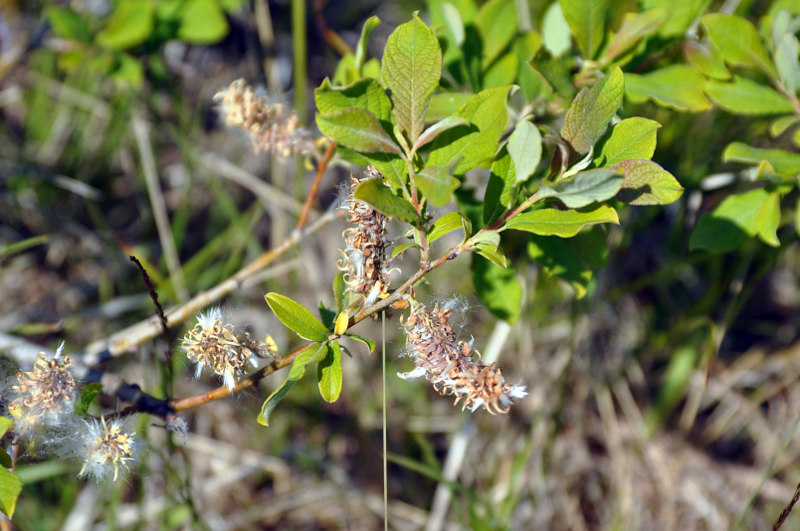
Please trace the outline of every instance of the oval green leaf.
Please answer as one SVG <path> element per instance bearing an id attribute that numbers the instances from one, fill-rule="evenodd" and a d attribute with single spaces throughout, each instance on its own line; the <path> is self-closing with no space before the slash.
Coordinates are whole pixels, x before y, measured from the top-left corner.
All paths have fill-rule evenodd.
<path id="1" fill-rule="evenodd" d="M 354 196 L 357 199 L 366 202 L 389 217 L 393 217 L 403 221 L 414 222 L 417 220 L 417 215 L 413 208 L 406 199 L 394 193 L 378 179 L 368 179 L 361 182 L 356 189 Z"/>
<path id="2" fill-rule="evenodd" d="M 322 361 L 328 353 L 327 341 L 323 343 L 310 344 L 301 352 L 296 357 L 291 367 L 287 378 L 293 381 L 297 381 L 303 378 L 306 366 L 310 364 Z"/>
<path id="3" fill-rule="evenodd" d="M 606 17 L 610 4 L 610 0 L 559 0 L 564 17 L 568 23 L 585 58 L 593 59 L 605 36 L 605 27 Z"/>
<path id="4" fill-rule="evenodd" d="M 615 198 L 628 204 L 641 206 L 670 204 L 680 198 L 683 193 L 684 189 L 673 175 L 652 160 L 629 160 L 615 165 L 612 169 L 623 174 L 622 186 Z"/>
<path id="5" fill-rule="evenodd" d="M 178 38 L 184 41 L 195 44 L 213 44 L 219 42 L 228 34 L 229 26 L 226 18 L 218 2 L 214 0 L 188 0 L 183 6 L 180 12 L 180 25 L 178 29 Z"/>
<path id="6" fill-rule="evenodd" d="M 290 298 L 274 292 L 270 292 L 264 296 L 267 303 L 275 314 L 281 321 L 286 326 L 303 338 L 312 341 L 325 341 L 331 332 L 307 309 L 303 306 Z"/>
<path id="7" fill-rule="evenodd" d="M 316 121 L 322 134 L 341 145 L 356 151 L 368 153 L 377 152 L 399 154 L 401 150 L 394 141 L 383 128 L 375 115 L 366 109 L 356 108 L 347 108 L 324 114 L 317 114 Z"/>
<path id="8" fill-rule="evenodd" d="M 657 137 L 657 130 L 662 126 L 657 122 L 643 117 L 634 117 L 622 120 L 614 126 L 608 138 L 604 141 L 600 150 L 600 155 L 595 160 L 596 165 L 604 167 L 610 167 L 621 162 L 631 159 L 650 159 L 655 152 Z"/>
<path id="9" fill-rule="evenodd" d="M 154 4 L 143 0 L 127 0 L 118 3 L 108 22 L 107 26 L 97 35 L 96 41 L 103 46 L 115 50 L 124 50 L 142 43 L 150 36 L 154 28 Z"/>
<path id="10" fill-rule="evenodd" d="M 498 147 L 498 143 L 508 123 L 507 99 L 511 86 L 488 88 L 472 96 L 457 112 L 458 116 L 465 118 L 471 123 L 470 127 L 457 127 L 448 130 L 438 136 L 433 145 L 428 164 L 435 166 L 447 166 L 455 162 L 454 174 L 459 175 L 480 165 L 493 157 Z"/>
<path id="11" fill-rule="evenodd" d="M 459 181 L 452 176 L 453 167 L 427 165 L 416 175 L 415 182 L 417 187 L 424 197 L 427 198 L 431 205 L 439 207 L 445 205 L 449 200 L 453 191 L 459 186 Z"/>
<path id="12" fill-rule="evenodd" d="M 607 78 L 601 80 L 591 87 L 582 89 L 575 98 L 567 112 L 561 132 L 561 136 L 568 141 L 579 154 L 587 154 L 598 139 L 603 135 L 610 120 L 614 116 L 621 104 L 625 90 L 624 75 L 619 68 L 615 67 Z"/>
<path id="13" fill-rule="evenodd" d="M 521 214 L 507 221 L 506 228 L 524 231 L 543 236 L 557 236 L 563 238 L 569 238 L 577 234 L 586 227 L 602 223 L 610 223 L 619 224 L 619 219 L 617 213 L 612 207 L 605 205 L 599 205 L 579 210 L 568 210 L 564 211 L 552 208 L 545 208 Z"/>
<path id="14" fill-rule="evenodd" d="M 744 18 L 734 15 L 718 13 L 704 15 L 701 20 L 709 38 L 716 46 L 727 62 L 733 65 L 757 68 L 772 78 L 776 78 L 776 73 L 772 63 L 754 25 Z"/>
<path id="15" fill-rule="evenodd" d="M 771 88 L 742 77 L 734 76 L 733 82 L 722 82 L 711 79 L 706 85 L 706 93 L 719 107 L 731 113 L 745 115 L 760 115 L 789 113 L 794 111 L 794 105 L 789 99 Z"/>
<path id="16" fill-rule="evenodd" d="M 765 188 L 760 188 L 740 194 L 731 195 L 712 211 L 701 218 L 691 235 L 690 242 L 690 250 L 702 248 L 712 252 L 727 252 L 737 249 L 749 238 L 757 235 L 767 244 L 776 247 L 780 245 L 776 232 L 780 220 L 779 193 Z"/>
<path id="17" fill-rule="evenodd" d="M 463 215 L 457 212 L 452 212 L 443 216 L 436 220 L 427 235 L 427 241 L 431 243 L 451 232 L 463 228 Z"/>
<path id="18" fill-rule="evenodd" d="M 317 372 L 318 388 L 323 399 L 327 402 L 332 403 L 336 401 L 341 393 L 342 385 L 342 369 L 341 365 L 342 357 L 341 349 L 338 342 L 333 341 L 328 344 L 327 353 L 325 357 L 317 366 Z"/>
<path id="19" fill-rule="evenodd" d="M 525 181 L 533 174 L 541 160 L 542 146 L 541 135 L 536 125 L 526 120 L 518 122 L 508 140 L 507 149 L 514 165 L 515 171 L 514 183 L 517 184 Z"/>
<path id="20" fill-rule="evenodd" d="M 269 426 L 269 418 L 272 412 L 278 404 L 293 386 L 295 381 L 287 378 L 276 391 L 269 396 L 262 405 L 262 408 L 257 418 L 257 423 L 264 426 Z"/>
<path id="21" fill-rule="evenodd" d="M 381 78 L 383 86 L 388 89 L 394 107 L 393 112 L 400 130 L 407 135 L 410 144 L 414 144 L 423 129 L 428 100 L 438 86 L 441 74 L 442 58 L 439 43 L 432 31 L 414 14 L 411 21 L 401 25 L 390 35 L 385 48 L 381 68 Z"/>
<path id="22" fill-rule="evenodd" d="M 778 149 L 765 149 L 753 147 L 740 142 L 733 142 L 726 147 L 723 153 L 722 158 L 723 162 L 732 161 L 755 165 L 759 165 L 763 161 L 768 162 L 779 176 L 792 176 L 800 173 L 800 154 L 796 153 L 792 153 Z"/>
<path id="23" fill-rule="evenodd" d="M 643 102 L 649 99 L 660 105 L 673 108 L 682 111 L 698 112 L 710 109 L 711 105 L 706 98 L 703 91 L 705 79 L 699 72 L 687 65 L 673 65 L 649 73 L 644 75 L 626 74 L 625 94 L 628 99 L 635 103 Z"/>
<path id="24" fill-rule="evenodd" d="M 473 255 L 471 270 L 474 287 L 477 295 L 488 310 L 495 316 L 512 324 L 517 320 L 521 312 L 522 288 L 514 270 L 501 267 L 480 256 Z"/>
<path id="25" fill-rule="evenodd" d="M 560 200 L 569 208 L 580 208 L 594 202 L 610 199 L 619 191 L 623 181 L 623 176 L 616 172 L 606 169 L 592 169 L 578 174 L 570 181 L 559 183 L 552 188 L 543 184 L 538 191 L 539 198 L 555 197 Z"/>

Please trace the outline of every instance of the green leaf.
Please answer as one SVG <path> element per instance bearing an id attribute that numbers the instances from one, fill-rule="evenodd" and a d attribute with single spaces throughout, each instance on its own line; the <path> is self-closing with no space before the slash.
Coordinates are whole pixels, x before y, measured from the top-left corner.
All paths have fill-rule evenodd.
<path id="1" fill-rule="evenodd" d="M 0 467 L 0 511 L 10 518 L 13 516 L 18 498 L 22 488 L 22 482 L 18 476 L 7 469 Z"/>
<path id="2" fill-rule="evenodd" d="M 387 94 L 375 79 L 364 79 L 343 87 L 336 87 L 332 86 L 329 79 L 325 78 L 319 87 L 314 91 L 316 104 L 318 113 L 325 115 L 333 112 L 355 107 L 368 110 L 386 127 L 390 127 L 391 102 Z"/>
<path id="3" fill-rule="evenodd" d="M 354 62 L 354 66 L 360 75 L 364 75 L 363 68 L 366 56 L 368 40 L 373 31 L 381 24 L 379 17 L 373 15 L 365 21 L 359 40 L 356 46 Z"/>
<path id="4" fill-rule="evenodd" d="M 609 167 L 629 159 L 651 159 L 655 151 L 657 139 L 657 130 L 662 126 L 657 122 L 643 117 L 635 117 L 622 120 L 614 125 L 609 136 L 602 144 L 599 155 L 594 161 L 597 166 Z"/>
<path id="5" fill-rule="evenodd" d="M 603 134 L 609 122 L 621 105 L 624 93 L 624 76 L 620 68 L 616 67 L 611 72 L 608 77 L 597 82 L 594 86 L 582 89 L 573 101 L 566 114 L 564 124 L 561 130 L 561 136 L 568 141 L 579 154 L 587 154 L 595 143 Z"/>
<path id="6" fill-rule="evenodd" d="M 441 73 L 442 60 L 440 46 L 432 31 L 414 14 L 411 21 L 401 25 L 390 35 L 386 45 L 382 62 L 381 73 L 382 84 L 389 92 L 394 106 L 393 113 L 401 131 L 406 134 L 410 144 L 414 144 L 423 129 L 428 100 L 438 86 Z"/>
<path id="7" fill-rule="evenodd" d="M 764 161 L 769 162 L 777 174 L 781 176 L 792 176 L 800 173 L 800 154 L 796 153 L 792 153 L 778 149 L 764 149 L 752 147 L 740 142 L 733 142 L 726 147 L 723 153 L 722 158 L 723 162 L 727 162 L 731 161 L 757 165 Z"/>
<path id="8" fill-rule="evenodd" d="M 96 36 L 96 41 L 102 46 L 116 50 L 124 50 L 145 42 L 154 29 L 154 4 L 144 0 L 127 0 L 118 3 L 108 22 L 107 26 Z"/>
<path id="9" fill-rule="evenodd" d="M 541 135 L 536 125 L 526 120 L 521 120 L 515 127 L 509 138 L 507 148 L 515 169 L 515 184 L 523 182 L 533 174 L 541 160 L 542 146 Z"/>
<path id="10" fill-rule="evenodd" d="M 502 213 L 511 208 L 517 188 L 515 176 L 514 165 L 506 147 L 502 148 L 501 152 L 492 165 L 490 172 L 490 177 L 484 197 L 483 208 L 483 218 L 485 225 L 495 221 Z"/>
<path id="11" fill-rule="evenodd" d="M 592 277 L 592 270 L 583 263 L 572 246 L 573 240 L 552 236 L 538 236 L 532 235 L 528 247 L 528 255 L 539 264 L 547 274 L 564 279 L 575 290 L 577 299 L 583 298 L 586 294 L 588 285 Z"/>
<path id="12" fill-rule="evenodd" d="M 505 53 L 491 63 L 483 74 L 483 88 L 503 86 L 512 84 L 517 80 L 519 65 L 519 59 L 515 52 L 512 50 Z"/>
<path id="13" fill-rule="evenodd" d="M 373 113 L 365 109 L 355 108 L 348 108 L 325 114 L 317 114 L 316 121 L 319 128 L 323 135 L 340 144 L 351 149 L 362 152 L 378 152 L 400 154 L 400 149 L 382 127 L 381 124 Z"/>
<path id="14" fill-rule="evenodd" d="M 469 121 L 461 116 L 453 115 L 446 118 L 435 123 L 422 132 L 413 147 L 413 151 L 417 151 L 419 148 L 432 141 L 443 132 L 458 126 L 469 125 Z"/>
<path id="15" fill-rule="evenodd" d="M 484 70 L 504 52 L 517 32 L 517 17 L 515 4 L 506 0 L 490 0 L 481 6 L 475 21 L 475 26 L 481 39 L 482 47 L 481 65 Z"/>
<path id="16" fill-rule="evenodd" d="M 52 27 L 54 33 L 60 38 L 85 43 L 91 42 L 91 35 L 86 24 L 75 11 L 67 7 L 61 7 L 50 5 L 45 8 L 45 14 Z"/>
<path id="17" fill-rule="evenodd" d="M 140 60 L 127 53 L 119 53 L 116 57 L 116 63 L 113 68 L 108 74 L 116 80 L 138 86 L 144 81 L 144 73 L 143 66 Z"/>
<path id="18" fill-rule="evenodd" d="M 295 382 L 294 380 L 287 378 L 276 391 L 273 392 L 264 402 L 261 410 L 257 418 L 257 423 L 264 426 L 269 426 L 269 417 L 277 405 L 284 397 L 293 386 Z"/>
<path id="19" fill-rule="evenodd" d="M 469 170 L 492 158 L 497 150 L 499 140 L 508 123 L 508 114 L 506 102 L 510 86 L 486 89 L 474 95 L 458 110 L 457 114 L 467 119 L 473 125 L 469 127 L 456 127 L 441 134 L 434 142 L 428 163 L 434 166 L 446 166 L 453 162 L 457 162 L 454 171 L 454 175 L 460 175 Z"/>
<path id="20" fill-rule="evenodd" d="M 427 241 L 431 243 L 451 232 L 463 228 L 463 215 L 457 212 L 452 212 L 442 216 L 436 220 L 427 235 Z"/>
<path id="21" fill-rule="evenodd" d="M 102 383 L 90 383 L 83 388 L 80 398 L 76 402 L 74 410 L 76 415 L 79 417 L 84 417 L 87 413 L 91 403 L 97 394 L 99 394 L 103 387 Z"/>
<path id="22" fill-rule="evenodd" d="M 481 301 L 493 315 L 512 324 L 517 320 L 521 312 L 522 288 L 513 269 L 505 269 L 479 256 L 473 256 L 471 267 L 472 278 L 476 293 Z"/>
<path id="23" fill-rule="evenodd" d="M 427 116 L 427 121 L 431 122 L 435 122 L 443 120 L 457 113 L 460 108 L 470 99 L 472 94 L 448 92 L 434 94 L 430 99 Z"/>
<path id="24" fill-rule="evenodd" d="M 576 92 L 573 83 L 572 75 L 567 66 L 566 62 L 553 57 L 545 50 L 541 50 L 531 59 L 530 64 L 540 81 L 539 85 L 541 94 L 552 100 L 556 94 L 561 98 L 568 99 L 572 99 Z"/>
<path id="25" fill-rule="evenodd" d="M 420 192 L 427 198 L 431 205 L 439 207 L 444 205 L 450 200 L 452 193 L 460 184 L 458 180 L 452 176 L 453 167 L 427 165 L 416 174 L 415 182 Z"/>
<path id="26" fill-rule="evenodd" d="M 561 6 L 558 2 L 553 2 L 545 13 L 542 23 L 542 36 L 543 44 L 553 57 L 558 58 L 571 49 L 571 35 L 569 25 L 564 17 Z"/>
<path id="27" fill-rule="evenodd" d="M 507 266 L 507 259 L 503 253 L 497 248 L 487 244 L 479 244 L 475 246 L 475 252 L 482 257 L 488 260 L 495 265 L 506 270 Z"/>
<path id="28" fill-rule="evenodd" d="M 775 90 L 745 78 L 734 76 L 733 82 L 723 82 L 711 80 L 706 83 L 706 93 L 717 105 L 727 111 L 735 114 L 750 115 L 777 114 L 791 112 L 795 109 L 791 101 Z"/>
<path id="29" fill-rule="evenodd" d="M 14 421 L 10 418 L 0 416 L 0 440 L 4 436 L 7 431 L 14 425 Z"/>
<path id="30" fill-rule="evenodd" d="M 502 268 L 507 268 L 507 260 L 503 253 L 499 250 L 500 236 L 498 232 L 494 230 L 483 230 L 475 235 L 471 240 L 472 248 L 480 255 Z"/>
<path id="31" fill-rule="evenodd" d="M 735 194 L 728 197 L 711 212 L 703 216 L 697 224 L 690 238 L 690 250 L 702 248 L 712 252 L 727 252 L 737 249 L 750 237 L 758 235 L 760 239 L 769 245 L 776 247 L 780 245 L 776 232 L 780 220 L 779 197 L 777 190 L 771 191 L 767 188 L 759 188 L 740 194 Z"/>
<path id="32" fill-rule="evenodd" d="M 318 385 L 322 398 L 327 402 L 332 403 L 336 401 L 341 393 L 342 385 L 342 353 L 338 342 L 333 341 L 328 344 L 327 354 L 324 359 L 320 361 L 317 367 L 317 375 Z"/>
<path id="33" fill-rule="evenodd" d="M 410 248 L 420 248 L 419 244 L 415 242 L 408 242 L 397 246 L 392 250 L 391 258 L 394 258 Z"/>
<path id="34" fill-rule="evenodd" d="M 320 342 L 325 341 L 331 332 L 307 309 L 303 306 L 290 298 L 274 292 L 271 292 L 265 295 L 266 301 L 272 310 L 282 323 L 303 338 L 312 341 Z"/>
<path id="35" fill-rule="evenodd" d="M 569 208 L 580 208 L 597 201 L 603 201 L 614 197 L 620 189 L 623 182 L 623 175 L 607 169 L 593 169 L 578 173 L 572 180 L 559 183 L 552 188 L 546 185 L 542 185 L 537 193 L 540 198 L 554 197 L 560 200 Z"/>
<path id="36" fill-rule="evenodd" d="M 518 69 L 518 77 L 517 81 L 528 101 L 536 99 L 544 90 L 545 83 L 540 74 L 534 70 L 530 63 L 541 47 L 542 43 L 542 38 L 538 32 L 532 30 L 517 37 L 514 42 L 514 52 L 519 61 Z"/>
<path id="37" fill-rule="evenodd" d="M 30 248 L 47 243 L 50 237 L 49 235 L 40 235 L 21 240 L 10 244 L 0 248 L 0 258 L 13 254 L 22 252 Z"/>
<path id="38" fill-rule="evenodd" d="M 640 159 L 623 161 L 610 169 L 623 173 L 622 187 L 616 197 L 620 201 L 633 205 L 663 205 L 670 204 L 680 198 L 684 190 L 674 176 L 653 161 Z"/>
<path id="39" fill-rule="evenodd" d="M 414 223 L 417 219 L 417 215 L 412 206 L 402 197 L 396 195 L 378 179 L 368 179 L 361 182 L 358 186 L 354 194 L 355 198 L 368 203 L 387 216 L 396 218 L 400 220 Z"/>
<path id="40" fill-rule="evenodd" d="M 710 40 L 714 43 L 728 63 L 732 65 L 758 68 L 772 79 L 776 78 L 776 72 L 758 34 L 756 29 L 751 22 L 739 16 L 719 13 L 703 15 L 701 21 Z"/>
<path id="41" fill-rule="evenodd" d="M 798 60 L 798 53 L 800 45 L 796 36 L 790 33 L 786 33 L 780 40 L 774 54 L 774 58 L 779 78 L 789 94 L 795 94 L 800 86 L 800 63 Z"/>
<path id="42" fill-rule="evenodd" d="M 408 175 L 408 169 L 403 159 L 399 156 L 395 154 L 385 153 L 359 153 L 351 150 L 343 146 L 338 146 L 337 151 L 344 157 L 362 166 L 367 166 L 371 164 L 380 172 L 383 177 L 386 184 L 390 186 L 393 191 L 400 192 L 407 181 Z"/>
<path id="43" fill-rule="evenodd" d="M 508 229 L 525 231 L 544 236 L 556 236 L 564 238 L 569 238 L 577 234 L 586 227 L 602 223 L 610 223 L 619 224 L 619 219 L 617 213 L 612 207 L 605 205 L 597 205 L 579 210 L 568 210 L 564 211 L 553 208 L 545 208 L 521 214 L 513 218 L 505 224 Z"/>
<path id="44" fill-rule="evenodd" d="M 725 80 L 729 79 L 731 76 L 725 65 L 724 59 L 719 51 L 712 43 L 708 42 L 701 43 L 689 40 L 684 42 L 683 51 L 686 58 L 689 63 L 703 74 L 710 78 Z"/>
<path id="45" fill-rule="evenodd" d="M 770 132 L 771 136 L 776 137 L 780 136 L 788 129 L 800 121 L 800 115 L 791 114 L 775 119 L 770 126 Z M 2 252 L 0 250 L 0 256 L 2 256 Z"/>
<path id="46" fill-rule="evenodd" d="M 642 5 L 643 9 L 661 8 L 665 9 L 669 14 L 669 18 L 660 28 L 659 33 L 662 37 L 669 38 L 676 37 L 684 34 L 690 25 L 707 7 L 711 0 L 643 0 Z"/>
<path id="47" fill-rule="evenodd" d="M 671 107 L 680 111 L 700 112 L 710 109 L 711 105 L 705 97 L 703 91 L 705 80 L 701 74 L 689 66 L 683 65 L 674 65 L 642 75 L 625 74 L 625 91 L 626 97 L 635 103 L 640 103 L 649 99 L 663 106 Z"/>
<path id="48" fill-rule="evenodd" d="M 357 341 L 358 341 L 364 344 L 368 349 L 368 353 L 372 353 L 376 346 L 375 342 L 368 338 L 353 334 L 348 333 L 344 336 Z"/>
<path id="49" fill-rule="evenodd" d="M 345 310 L 348 304 L 348 299 L 346 291 L 347 290 L 347 286 L 344 280 L 344 271 L 339 271 L 334 279 L 332 287 L 335 299 L 337 314 Z"/>
<path id="50" fill-rule="evenodd" d="M 9 468 L 11 467 L 13 463 L 11 458 L 4 448 L 0 448 L 0 467 Z"/>
<path id="51" fill-rule="evenodd" d="M 229 26 L 226 18 L 217 0 L 187 0 L 180 11 L 180 25 L 178 29 L 178 38 L 186 42 L 196 44 L 213 44 L 219 42 L 228 34 Z"/>
<path id="52" fill-rule="evenodd" d="M 609 46 L 608 46 L 603 55 L 603 61 L 607 63 L 616 58 L 635 46 L 640 40 L 654 33 L 669 17 L 668 10 L 657 8 L 644 11 L 627 18 Z"/>
<path id="53" fill-rule="evenodd" d="M 297 381 L 303 378 L 305 374 L 305 369 L 307 365 L 318 362 L 323 360 L 327 354 L 328 350 L 328 342 L 309 344 L 307 348 L 298 354 L 291 366 L 287 379 Z"/>
<path id="54" fill-rule="evenodd" d="M 564 17 L 568 23 L 585 58 L 593 59 L 603 40 L 605 35 L 606 16 L 611 0 L 559 0 Z"/>

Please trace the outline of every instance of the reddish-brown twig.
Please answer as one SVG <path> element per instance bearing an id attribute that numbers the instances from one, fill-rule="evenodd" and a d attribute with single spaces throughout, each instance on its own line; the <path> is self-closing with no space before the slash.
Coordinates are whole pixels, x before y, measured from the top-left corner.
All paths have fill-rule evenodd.
<path id="1" fill-rule="evenodd" d="M 336 146 L 336 142 L 331 142 L 328 146 L 323 157 L 318 164 L 316 174 L 307 198 L 303 206 L 295 231 L 298 232 L 302 230 L 307 222 L 312 205 L 317 196 L 321 180 L 326 170 L 327 166 L 335 151 Z"/>

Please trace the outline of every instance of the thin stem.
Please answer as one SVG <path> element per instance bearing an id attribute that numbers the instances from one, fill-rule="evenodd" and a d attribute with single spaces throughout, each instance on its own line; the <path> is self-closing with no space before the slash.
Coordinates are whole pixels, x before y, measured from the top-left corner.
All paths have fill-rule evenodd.
<path id="1" fill-rule="evenodd" d="M 383 448 L 383 483 L 384 505 L 384 514 L 385 530 L 388 531 L 388 483 L 387 432 L 387 419 L 386 364 L 386 342 L 385 319 L 385 311 L 381 312 L 382 332 L 382 408 Z"/>
<path id="2" fill-rule="evenodd" d="M 179 411 L 188 409 L 232 395 L 242 390 L 255 386 L 260 380 L 285 367 L 291 365 L 298 355 L 317 343 L 308 343 L 288 354 L 282 358 L 273 362 L 240 381 L 237 385 L 232 388 L 222 386 L 206 393 L 183 398 L 169 400 L 168 404 L 175 411 Z"/>
<path id="3" fill-rule="evenodd" d="M 295 231 L 301 231 L 307 222 L 311 207 L 318 194 L 319 186 L 323 176 L 327 168 L 329 162 L 333 156 L 336 146 L 336 142 L 330 142 L 322 158 L 318 164 L 316 174 L 307 198 L 303 206 Z"/>
<path id="4" fill-rule="evenodd" d="M 302 123 L 306 123 L 307 113 L 306 95 L 307 89 L 307 68 L 306 9 L 305 0 L 292 0 L 291 5 L 293 48 L 293 56 L 294 72 L 293 81 L 295 108 L 299 119 Z"/>
<path id="5" fill-rule="evenodd" d="M 177 251 L 173 237 L 165 201 L 159 184 L 155 160 L 150 141 L 147 123 L 142 113 L 138 113 L 133 116 L 132 126 L 141 159 L 143 173 L 147 189 L 160 242 L 164 252 L 164 256 L 177 297 L 181 301 L 186 300 L 189 296 Z"/>

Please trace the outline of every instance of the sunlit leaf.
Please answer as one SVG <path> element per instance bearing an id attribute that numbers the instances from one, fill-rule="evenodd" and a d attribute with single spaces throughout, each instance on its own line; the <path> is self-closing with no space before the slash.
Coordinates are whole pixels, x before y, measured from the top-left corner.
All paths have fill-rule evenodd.
<path id="1" fill-rule="evenodd" d="M 432 31 L 414 14 L 411 21 L 401 25 L 390 35 L 385 48 L 382 62 L 381 75 L 382 82 L 389 92 L 394 107 L 393 112 L 400 130 L 406 135 L 411 144 L 415 143 L 423 129 L 428 100 L 440 82 L 442 60 L 440 46 Z"/>
<path id="2" fill-rule="evenodd" d="M 623 174 L 623 180 L 621 188 L 616 198 L 621 201 L 633 205 L 663 205 L 670 204 L 680 198 L 683 193 L 684 189 L 672 174 L 653 161 L 640 159 L 626 160 L 610 168 Z"/>
<path id="3" fill-rule="evenodd" d="M 735 15 L 721 13 L 705 14 L 701 20 L 710 40 L 714 43 L 728 63 L 732 65 L 758 68 L 772 78 L 776 78 L 776 72 L 756 29 L 750 21 Z"/>
<path id="4" fill-rule="evenodd" d="M 286 296 L 273 292 L 271 292 L 265 295 L 266 301 L 276 316 L 280 319 L 283 324 L 303 338 L 312 341 L 325 341 L 330 333 L 330 332 L 310 311 L 300 304 Z"/>
<path id="5" fill-rule="evenodd" d="M 613 171 L 605 169 L 594 169 L 579 173 L 570 181 L 562 182 L 552 186 L 542 185 L 537 193 L 540 198 L 554 197 L 560 200 L 569 208 L 580 208 L 594 202 L 608 200 L 618 193 L 623 182 L 623 176 Z"/>
<path id="6" fill-rule="evenodd" d="M 605 205 L 598 205 L 579 210 L 560 210 L 552 208 L 545 208 L 521 214 L 511 219 L 506 224 L 506 228 L 524 231 L 544 236 L 558 236 L 564 238 L 568 238 L 577 234 L 586 227 L 602 223 L 610 223 L 619 224 L 619 219 L 617 213 L 612 207 Z"/>
<path id="7" fill-rule="evenodd" d="M 672 65 L 643 75 L 625 74 L 625 91 L 626 97 L 636 104 L 649 99 L 661 105 L 684 111 L 698 112 L 710 109 L 711 105 L 706 98 L 703 91 L 705 80 L 701 74 L 691 67 L 684 65 Z"/>
<path id="8" fill-rule="evenodd" d="M 614 68 L 607 78 L 601 80 L 591 87 L 582 89 L 572 103 L 565 117 L 564 124 L 561 130 L 561 136 L 570 143 L 577 152 L 583 154 L 588 153 L 595 143 L 603 134 L 609 122 L 621 105 L 625 89 L 623 72 L 618 68 Z"/>
<path id="9" fill-rule="evenodd" d="M 605 36 L 606 17 L 611 0 L 559 0 L 564 17 L 568 23 L 585 58 L 593 59 Z"/>
<path id="10" fill-rule="evenodd" d="M 653 155 L 656 147 L 657 131 L 661 126 L 658 122 L 643 117 L 635 117 L 622 120 L 614 125 L 609 136 L 602 144 L 599 155 L 594 161 L 598 166 L 609 167 L 629 159 L 650 159 Z"/>
<path id="11" fill-rule="evenodd" d="M 395 194 L 378 179 L 368 179 L 361 182 L 358 186 L 355 192 L 355 198 L 366 202 L 389 217 L 393 217 L 403 221 L 413 222 L 417 219 L 417 215 L 413 208 L 405 198 Z"/>
<path id="12" fill-rule="evenodd" d="M 333 341 L 328 344 L 327 354 L 324 359 L 320 361 L 317 367 L 317 373 L 318 387 L 323 400 L 330 403 L 335 402 L 338 398 L 341 392 L 342 386 L 342 353 L 338 342 Z"/>

